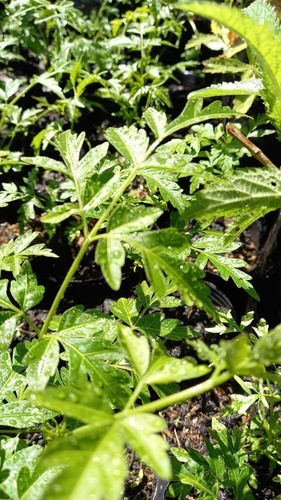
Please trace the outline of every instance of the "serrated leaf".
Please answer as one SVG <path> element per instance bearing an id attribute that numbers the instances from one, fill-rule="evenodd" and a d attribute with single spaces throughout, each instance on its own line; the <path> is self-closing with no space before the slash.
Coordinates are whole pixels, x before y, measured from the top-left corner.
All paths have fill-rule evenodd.
<path id="1" fill-rule="evenodd" d="M 76 306 L 67 310 L 60 316 L 56 316 L 50 325 L 50 329 L 56 331 L 59 337 L 70 338 L 83 338 L 87 339 L 98 338 L 107 339 L 111 341 L 115 340 L 117 333 L 115 321 L 111 317 L 96 310 L 88 310 L 84 312 L 84 306 Z"/>
<path id="2" fill-rule="evenodd" d="M 120 298 L 117 302 L 113 303 L 110 307 L 111 312 L 127 324 L 132 326 L 136 320 L 139 314 L 140 310 L 140 304 L 136 300 L 132 299 Z"/>
<path id="3" fill-rule="evenodd" d="M 172 340 L 181 340 L 190 337 L 194 335 L 188 327 L 182 326 L 180 321 L 175 319 L 164 319 L 164 314 L 157 312 L 145 316 L 140 319 L 135 325 L 138 330 L 144 334 L 154 337 L 154 338 L 158 336 L 168 338 Z"/>
<path id="4" fill-rule="evenodd" d="M 26 311 L 36 305 L 42 300 L 45 290 L 43 286 L 38 286 L 36 276 L 33 272 L 30 264 L 27 260 L 23 265 L 18 275 L 16 280 L 11 281 L 10 288 L 11 294 L 16 301 L 20 306 L 21 310 L 25 312 Z"/>
<path id="5" fill-rule="evenodd" d="M 203 103 L 203 99 L 198 98 L 188 100 L 186 105 L 183 111 L 178 117 L 168 124 L 166 128 L 165 135 L 166 136 L 170 135 L 181 129 L 186 128 L 203 121 L 208 121 L 212 119 L 221 118 L 229 118 L 233 116 L 238 116 L 238 113 L 234 111 L 230 108 L 226 106 L 223 107 L 221 101 L 216 101 L 212 103 L 206 107 L 202 109 Z"/>
<path id="6" fill-rule="evenodd" d="M 142 129 L 138 130 L 135 126 L 129 126 L 131 127 L 108 128 L 105 134 L 105 138 L 114 146 L 117 151 L 121 154 L 128 160 L 132 162 L 135 166 L 139 165 L 144 160 L 149 141 L 145 131 Z"/>
<path id="7" fill-rule="evenodd" d="M 148 341 L 143 335 L 140 336 L 135 333 L 128 327 L 118 323 L 119 337 L 124 348 L 129 358 L 132 367 L 136 370 L 137 374 L 141 376 L 145 374 L 149 366 L 150 358 L 150 349 Z"/>
<path id="8" fill-rule="evenodd" d="M 65 203 L 62 205 L 58 205 L 52 208 L 53 209 L 46 214 L 42 216 L 41 217 L 41 221 L 44 223 L 58 224 L 72 215 L 77 214 L 79 214 L 80 211 L 78 205 L 77 205 L 73 203 Z"/>
<path id="9" fill-rule="evenodd" d="M 55 417 L 56 413 L 45 409 L 39 408 L 28 401 L 24 401 L 11 402 L 6 404 L 2 406 L 0 417 L 0 425 L 18 428 L 27 428 L 39 423 L 41 423 L 51 419 Z"/>
<path id="10" fill-rule="evenodd" d="M 169 356 L 161 356 L 153 362 L 145 376 L 145 382 L 148 384 L 165 384 L 173 382 L 180 382 L 184 380 L 196 379 L 209 373 L 212 369 L 207 365 L 198 365 L 194 362 L 190 362 L 190 359 L 181 358 L 177 358 Z"/>
<path id="11" fill-rule="evenodd" d="M 268 107 L 268 115 L 277 128 L 281 129 L 281 71 L 280 58 L 281 36 L 280 32 L 275 30 L 272 23 L 265 22 L 263 25 L 264 18 L 257 21 L 250 18 L 251 12 L 244 13 L 235 8 L 225 5 L 218 5 L 213 2 L 183 2 L 176 4 L 181 9 L 196 13 L 214 20 L 223 24 L 243 38 L 254 52 L 259 64 L 255 69 L 257 76 L 261 77 L 264 88 L 261 92 L 261 95 L 266 102 Z"/>
<path id="12" fill-rule="evenodd" d="M 4 309 L 15 310 L 15 308 L 8 297 L 7 292 L 8 285 L 9 283 L 8 279 L 2 279 L 4 280 L 0 280 L 0 307 Z"/>
<path id="13" fill-rule="evenodd" d="M 175 181 L 175 176 L 168 172 L 164 172 L 154 171 L 151 169 L 147 170 L 142 170 L 142 174 L 145 178 L 149 189 L 151 194 L 155 194 L 158 188 L 165 202 L 170 202 L 181 214 L 186 206 L 185 199 L 184 201 L 183 191 L 180 187 Z"/>
<path id="14" fill-rule="evenodd" d="M 69 170 L 68 171 L 68 175 L 71 175 L 72 179 L 77 179 L 77 170 L 80 156 L 80 152 L 85 138 L 85 133 L 82 133 L 77 136 L 77 134 L 72 134 L 70 130 L 68 130 L 56 135 L 55 140 L 56 145 Z"/>
<path id="15" fill-rule="evenodd" d="M 30 447 L 19 448 L 10 456 L 5 458 L 4 465 L 5 470 L 9 471 L 8 476 L 1 484 L 1 489 L 2 495 L 6 493 L 10 499 L 14 499 L 18 500 L 20 498 L 18 494 L 18 487 L 20 480 L 21 476 L 21 472 L 24 467 L 30 476 L 33 472 L 37 464 L 40 455 L 42 451 L 42 446 L 34 445 Z M 27 500 L 30 500 L 28 496 Z"/>
<path id="16" fill-rule="evenodd" d="M 4 399 L 8 400 L 10 394 L 14 392 L 17 393 L 18 391 L 26 386 L 26 381 L 25 377 L 13 369 L 9 353 L 7 352 L 1 352 L 0 355 L 0 401 L 3 401 Z"/>
<path id="17" fill-rule="evenodd" d="M 44 86 L 46 87 L 57 95 L 62 99 L 64 99 L 64 95 L 61 88 L 53 76 L 52 77 L 49 73 L 45 72 L 32 78 L 31 82 L 34 83 L 39 83 Z"/>
<path id="18" fill-rule="evenodd" d="M 240 259 L 236 259 L 227 257 L 217 254 L 212 253 L 207 251 L 201 253 L 216 267 L 220 274 L 223 279 L 227 281 L 231 277 L 238 288 L 242 288 L 250 295 L 255 299 L 259 301 L 259 297 L 255 291 L 253 287 L 248 281 L 252 279 L 251 276 L 244 272 L 239 269 L 241 267 L 245 267 L 245 262 Z"/>
<path id="19" fill-rule="evenodd" d="M 189 94 L 189 98 L 199 97 L 206 98 L 228 95 L 256 95 L 260 94 L 260 91 L 264 88 L 262 83 L 260 79 L 252 78 L 251 79 L 233 82 L 224 82 L 220 84 L 212 85 L 203 89 L 198 90 L 194 91 Z"/>
<path id="20" fill-rule="evenodd" d="M 143 116 L 146 122 L 154 134 L 156 138 L 160 138 L 165 135 L 164 134 L 166 126 L 167 120 L 166 114 L 153 108 L 148 108 L 143 114 Z"/>
<path id="21" fill-rule="evenodd" d="M 64 164 L 63 162 L 47 157 L 43 156 L 31 157 L 22 156 L 21 160 L 30 165 L 35 165 L 44 169 L 53 171 L 61 173 L 65 175 L 68 175 L 68 170 Z"/>
<path id="22" fill-rule="evenodd" d="M 134 234 L 134 238 L 130 239 L 129 235 L 122 235 L 122 239 L 127 241 L 141 252 L 145 268 L 149 281 L 151 281 L 158 296 L 165 296 L 166 284 L 166 280 L 164 273 L 168 276 L 177 287 L 188 305 L 195 304 L 216 318 L 217 314 L 208 297 L 210 290 L 200 279 L 204 277 L 204 273 L 197 267 L 177 257 L 178 253 L 188 246 L 188 241 L 184 235 L 180 233 L 174 228 L 164 229 L 165 230 L 140 233 Z"/>
<path id="23" fill-rule="evenodd" d="M 135 231 L 140 231 L 146 228 L 154 223 L 163 213 L 163 211 L 157 208 L 143 205 L 133 206 L 120 206 L 114 211 L 109 220 L 107 226 L 107 232 L 128 233 Z"/>
<path id="24" fill-rule="evenodd" d="M 18 316 L 14 315 L 10 315 L 14 313 L 0 313 L 0 351 L 2 350 L 6 350 L 10 345 L 12 343 L 16 328 L 19 320 Z"/>
<path id="25" fill-rule="evenodd" d="M 80 340 L 71 339 L 64 336 L 59 339 L 64 347 L 68 356 L 69 368 L 69 380 L 71 384 L 75 384 L 79 380 L 87 380 L 88 376 L 93 382 L 95 387 L 102 389 L 109 399 L 114 407 L 121 408 L 125 405 L 131 393 L 130 389 L 131 381 L 130 376 L 122 370 L 99 359 L 95 350 L 95 345 L 92 346 L 92 342 L 84 342 Z"/>
<path id="26" fill-rule="evenodd" d="M 29 388 L 36 391 L 43 391 L 48 383 L 50 377 L 54 375 L 59 362 L 59 344 L 56 339 L 49 335 L 48 337 L 38 341 L 34 341 L 33 344 L 23 359 L 23 363 L 27 366 L 26 375 Z"/>
<path id="27" fill-rule="evenodd" d="M 121 420 L 121 424 L 123 428 L 126 442 L 135 450 L 140 460 L 144 462 L 151 467 L 161 477 L 165 479 L 171 479 L 171 468 L 167 453 L 169 446 L 167 442 L 162 437 L 157 434 L 158 433 L 165 428 L 165 423 L 159 416 L 143 413 L 140 415 L 131 415 Z"/>
<path id="28" fill-rule="evenodd" d="M 74 386 L 56 387 L 47 388 L 44 392 L 37 392 L 30 394 L 29 399 L 36 405 L 47 408 L 87 424 L 93 424 L 102 422 L 103 426 L 112 424 L 112 411 L 107 401 L 103 398 L 100 390 L 93 390 L 92 384 L 86 384 L 83 389 L 79 389 Z"/>
<path id="29" fill-rule="evenodd" d="M 84 206 L 84 210 L 86 215 L 90 215 L 90 211 L 101 205 L 107 201 L 116 190 L 116 186 L 118 185 L 120 178 L 120 171 L 113 168 L 109 168 L 97 176 L 93 176 L 88 182 L 90 183 L 86 186 L 85 195 L 86 205 Z"/>
<path id="30" fill-rule="evenodd" d="M 197 164 L 191 163 L 193 156 L 185 154 L 169 153 L 171 152 L 161 153 L 160 152 L 149 156 L 149 158 L 143 163 L 141 168 L 145 170 L 149 168 L 155 171 L 158 170 L 161 172 L 165 171 L 169 171 L 172 173 L 178 173 L 182 176 L 200 175 L 203 171 L 201 166 Z"/>
<path id="31" fill-rule="evenodd" d="M 79 438 L 75 433 L 66 438 L 56 441 L 53 446 L 48 448 L 44 453 L 42 459 L 42 465 L 47 468 L 62 465 L 67 466 L 62 472 L 48 488 L 42 500 L 60 500 L 88 498 L 94 497 L 105 500 L 119 500 L 127 470 L 123 447 L 123 441 L 119 431 L 119 425 L 113 425 L 109 428 L 105 427 L 98 432 L 92 433 Z"/>
<path id="32" fill-rule="evenodd" d="M 108 149 L 109 144 L 105 141 L 104 143 L 93 148 L 80 160 L 77 166 L 77 175 L 80 180 L 80 182 L 84 180 L 95 172 L 95 168 L 100 161 L 106 156 Z"/>
<path id="33" fill-rule="evenodd" d="M 279 170 L 269 166 L 267 169 L 255 168 L 241 170 L 237 170 L 231 177 L 224 180 L 220 179 L 220 183 L 207 186 L 203 189 L 195 194 L 190 205 L 185 211 L 183 215 L 184 219 L 212 220 L 216 217 L 226 217 L 241 216 L 241 206 L 245 214 L 254 215 L 257 217 L 281 207 L 281 175 Z"/>
<path id="34" fill-rule="evenodd" d="M 98 244 L 96 248 L 95 259 L 98 265 L 100 264 L 103 275 L 105 279 L 109 285 L 113 290 L 119 290 L 121 285 L 122 275 L 122 268 L 125 262 L 125 256 L 126 254 L 123 246 L 121 242 L 113 238 L 109 237 L 109 238 L 101 240 Z"/>

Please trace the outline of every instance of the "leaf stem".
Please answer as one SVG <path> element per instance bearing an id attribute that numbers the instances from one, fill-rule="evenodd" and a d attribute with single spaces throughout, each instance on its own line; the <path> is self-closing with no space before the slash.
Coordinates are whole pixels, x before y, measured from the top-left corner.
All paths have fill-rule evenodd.
<path id="1" fill-rule="evenodd" d="M 205 381 L 194 386 L 174 394 L 165 397 L 149 403 L 143 405 L 130 410 L 123 410 L 119 415 L 124 414 L 131 414 L 147 412 L 155 412 L 167 407 L 187 400 L 209 391 L 214 388 L 224 383 L 229 380 L 232 376 L 231 372 L 226 371 L 216 376 L 213 375 Z"/>
<path id="2" fill-rule="evenodd" d="M 40 330 L 25 313 L 21 312 L 22 316 L 24 319 L 38 335 L 40 334 Z"/>

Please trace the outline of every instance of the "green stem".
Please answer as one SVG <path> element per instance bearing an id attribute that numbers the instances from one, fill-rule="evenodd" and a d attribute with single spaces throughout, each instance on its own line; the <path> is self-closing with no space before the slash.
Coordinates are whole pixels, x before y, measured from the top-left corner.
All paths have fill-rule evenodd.
<path id="1" fill-rule="evenodd" d="M 39 336 L 40 333 L 40 329 L 37 327 L 36 326 L 25 313 L 21 312 L 22 316 L 24 319 Z"/>
<path id="2" fill-rule="evenodd" d="M 125 407 L 124 408 L 125 411 L 128 410 L 133 407 L 133 406 L 139 395 L 142 390 L 144 383 L 143 381 L 140 381 L 137 385 L 135 389 L 131 395 Z"/>
<path id="3" fill-rule="evenodd" d="M 81 261 L 85 254 L 91 242 L 86 238 L 83 243 L 76 257 L 68 271 L 62 284 L 55 298 L 42 328 L 39 334 L 39 339 L 43 337 L 47 333 L 49 325 L 56 311 L 73 276 L 77 270 Z"/>
<path id="4" fill-rule="evenodd" d="M 229 380 L 233 376 L 228 372 L 226 371 L 216 377 L 212 376 L 205 381 L 194 386 L 174 394 L 165 397 L 141 406 L 135 408 L 130 410 L 124 410 L 117 415 L 124 417 L 124 413 L 126 415 L 130 414 L 151 412 L 153 413 L 167 407 L 187 400 L 209 391 L 215 387 L 219 386 Z"/>
<path id="5" fill-rule="evenodd" d="M 125 190 L 134 178 L 136 174 L 137 168 L 136 166 L 131 173 L 123 183 L 117 192 L 111 203 L 109 205 L 107 209 L 96 224 L 90 233 L 85 239 L 63 282 L 55 298 L 42 328 L 38 335 L 39 339 L 43 337 L 47 332 L 49 325 L 56 311 L 73 276 L 77 270 L 82 259 L 87 251 L 90 244 L 97 239 L 98 239 L 103 236 L 101 235 L 97 238 L 97 234 L 99 229 L 110 213 L 115 206 L 119 198 L 121 197 Z"/>

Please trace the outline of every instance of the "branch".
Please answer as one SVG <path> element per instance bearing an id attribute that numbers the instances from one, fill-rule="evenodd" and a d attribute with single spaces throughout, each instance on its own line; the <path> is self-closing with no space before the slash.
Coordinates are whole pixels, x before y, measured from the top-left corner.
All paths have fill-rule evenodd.
<path id="1" fill-rule="evenodd" d="M 228 122 L 226 126 L 226 131 L 246 148 L 249 150 L 253 157 L 261 163 L 264 167 L 271 166 L 277 168 L 275 164 L 273 164 L 269 158 L 263 153 L 259 147 L 258 147 L 248 139 L 236 128 L 230 123 Z"/>

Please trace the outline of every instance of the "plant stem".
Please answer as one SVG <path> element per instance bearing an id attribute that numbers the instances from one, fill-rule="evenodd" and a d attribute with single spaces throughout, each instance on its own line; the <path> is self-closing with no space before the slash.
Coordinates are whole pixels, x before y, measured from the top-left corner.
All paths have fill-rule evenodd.
<path id="1" fill-rule="evenodd" d="M 248 149 L 254 158 L 259 161 L 262 165 L 266 167 L 271 166 L 277 168 L 275 164 L 273 164 L 269 158 L 262 152 L 260 148 L 259 148 L 247 138 L 236 128 L 230 123 L 227 123 L 226 128 L 227 132 L 239 142 L 247 149 Z"/>
<path id="2" fill-rule="evenodd" d="M 43 337 L 47 333 L 48 329 L 50 323 L 69 284 L 73 276 L 77 270 L 81 261 L 85 254 L 89 246 L 90 242 L 88 238 L 86 238 L 83 243 L 76 257 L 68 271 L 62 284 L 55 298 L 42 328 L 39 334 L 39 339 Z"/>
<path id="3" fill-rule="evenodd" d="M 40 329 L 37 327 L 36 326 L 25 313 L 21 313 L 23 318 L 24 318 L 24 319 L 32 328 L 39 336 L 40 333 Z"/>
<path id="4" fill-rule="evenodd" d="M 39 339 L 43 337 L 47 333 L 49 325 L 70 282 L 73 276 L 77 270 L 81 261 L 88 249 L 91 243 L 97 239 L 97 234 L 99 229 L 110 213 L 115 206 L 117 202 L 136 175 L 137 167 L 135 167 L 127 178 L 123 183 L 117 192 L 115 196 L 104 213 L 94 227 L 90 233 L 85 239 L 77 255 L 65 277 L 63 282 L 53 302 L 43 326 L 41 330 L 38 334 Z"/>
<path id="5" fill-rule="evenodd" d="M 155 412 L 167 407 L 187 400 L 197 396 L 210 390 L 224 383 L 229 380 L 233 376 L 228 372 L 226 371 L 221 374 L 217 376 L 212 376 L 205 381 L 194 386 L 174 394 L 165 397 L 130 410 L 124 410 L 118 414 L 123 417 L 125 413 L 126 415 L 131 414 L 147 412 Z"/>

